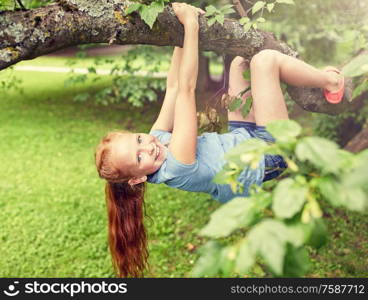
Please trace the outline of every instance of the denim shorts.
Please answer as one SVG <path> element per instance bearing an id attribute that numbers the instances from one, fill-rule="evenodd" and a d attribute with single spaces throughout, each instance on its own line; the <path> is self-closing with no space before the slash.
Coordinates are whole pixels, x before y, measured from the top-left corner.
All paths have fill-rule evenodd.
<path id="1" fill-rule="evenodd" d="M 274 143 L 275 141 L 274 137 L 270 133 L 266 131 L 265 126 L 259 126 L 254 123 L 250 122 L 240 121 L 228 121 L 228 129 L 230 132 L 238 128 L 244 128 L 252 137 L 261 139 L 269 143 Z M 287 167 L 286 163 L 282 156 L 278 155 L 269 155 L 265 154 L 265 174 L 263 180 L 263 182 L 273 179 L 280 175 Z"/>

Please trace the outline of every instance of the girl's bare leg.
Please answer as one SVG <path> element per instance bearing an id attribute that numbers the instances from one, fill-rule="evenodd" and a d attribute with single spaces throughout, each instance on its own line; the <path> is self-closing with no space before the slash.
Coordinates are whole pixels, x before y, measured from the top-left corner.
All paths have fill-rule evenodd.
<path id="1" fill-rule="evenodd" d="M 249 68 L 249 64 L 242 57 L 238 56 L 233 59 L 230 67 L 229 74 L 229 87 L 228 94 L 231 96 L 238 96 L 240 92 L 244 91 L 246 88 L 250 86 L 250 82 L 243 78 L 243 72 Z M 255 122 L 254 111 L 253 106 L 248 115 L 244 118 L 241 113 L 242 106 L 237 110 L 232 112 L 228 110 L 228 121 L 240 121 Z M 246 97 L 250 96 L 250 91 L 243 95 L 243 106 L 246 101 Z"/>
<path id="2" fill-rule="evenodd" d="M 263 50 L 255 55 L 252 59 L 250 65 L 254 114 L 257 125 L 265 125 L 271 121 L 283 119 L 288 119 L 288 113 L 280 85 L 280 79 L 291 85 L 298 86 L 318 87 L 327 89 L 334 92 L 339 85 L 341 75 L 331 72 L 319 70 L 297 59 L 283 54 L 274 50 Z"/>

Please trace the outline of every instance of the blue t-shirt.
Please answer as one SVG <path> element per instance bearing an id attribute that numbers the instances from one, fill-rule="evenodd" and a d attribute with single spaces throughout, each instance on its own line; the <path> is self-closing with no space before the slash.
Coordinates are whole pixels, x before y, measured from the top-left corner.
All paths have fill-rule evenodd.
<path id="1" fill-rule="evenodd" d="M 212 181 L 213 177 L 220 171 L 226 162 L 223 157 L 226 152 L 238 144 L 252 137 L 245 128 L 238 128 L 230 132 L 222 134 L 214 133 L 205 133 L 197 137 L 196 161 L 192 164 L 184 164 L 176 160 L 168 149 L 167 153 L 167 157 L 160 168 L 155 173 L 148 175 L 147 181 L 151 183 L 164 183 L 169 186 L 187 191 L 209 193 L 215 199 L 221 202 L 226 202 L 237 196 L 247 196 L 249 188 L 252 184 L 262 185 L 265 167 L 264 159 L 262 159 L 257 169 L 248 168 L 242 171 L 237 180 L 244 185 L 243 193 L 239 194 L 234 194 L 228 184 L 217 184 Z M 172 135 L 169 131 L 154 130 L 149 133 L 155 136 L 164 144 L 169 143 Z"/>

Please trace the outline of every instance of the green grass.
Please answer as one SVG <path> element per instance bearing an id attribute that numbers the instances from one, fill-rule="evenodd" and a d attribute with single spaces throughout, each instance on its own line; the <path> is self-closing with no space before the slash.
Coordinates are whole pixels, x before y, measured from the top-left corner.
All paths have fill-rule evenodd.
<path id="1" fill-rule="evenodd" d="M 104 182 L 97 177 L 93 158 L 94 148 L 102 136 L 111 129 L 132 127 L 134 131 L 148 132 L 159 110 L 159 105 L 139 109 L 123 104 L 108 108 L 76 103 L 71 100 L 77 92 L 97 90 L 109 84 L 111 79 L 107 76 L 96 85 L 90 81 L 82 86 L 64 88 L 63 84 L 66 74 L 50 74 L 31 72 L 16 72 L 23 81 L 23 94 L 10 90 L 0 95 L 0 162 L 2 169 L 0 176 L 0 277 L 113 277 L 106 239 L 106 215 L 103 191 Z M 145 274 L 149 277 L 187 277 L 198 255 L 198 248 L 206 240 L 197 236 L 197 232 L 206 224 L 210 215 L 219 205 L 208 196 L 171 189 L 163 185 L 149 185 L 146 200 L 147 213 L 150 217 L 146 222 L 149 237 L 150 261 L 151 268 Z M 318 251 L 311 251 L 312 267 L 307 277 L 329 277 L 368 276 L 368 245 L 366 216 L 326 207 L 326 218 L 330 233 L 330 242 Z M 0 75 L 0 80 L 10 74 L 4 70 Z"/>
<path id="2" fill-rule="evenodd" d="M 78 58 L 76 57 L 70 57 L 66 59 L 65 57 L 49 56 L 45 56 L 39 57 L 35 59 L 19 62 L 16 66 L 26 66 L 45 67 L 43 66 L 52 67 L 59 67 L 82 68 L 86 68 L 94 66 L 95 68 L 105 70 L 109 70 L 113 65 L 118 64 L 122 64 L 125 60 L 123 55 L 116 56 L 108 57 L 102 56 L 97 58 L 91 57 Z M 144 59 L 137 58 L 132 65 L 135 67 L 141 67 L 145 65 Z M 169 67 L 169 58 L 168 61 L 164 61 L 160 67 L 160 71 L 167 71 Z M 105 61 L 107 60 L 112 61 L 112 63 Z"/>
<path id="3" fill-rule="evenodd" d="M 95 67 L 96 69 L 107 70 L 111 69 L 113 65 L 118 64 L 122 64 L 125 60 L 124 55 L 117 55 L 113 56 L 85 57 L 84 58 L 70 57 L 66 59 L 65 57 L 49 56 L 45 56 L 39 57 L 35 59 L 24 61 L 19 62 L 16 66 L 21 66 L 50 67 L 59 67 L 82 68 Z M 221 75 L 223 70 L 222 64 L 216 61 L 212 61 L 210 65 L 211 74 Z M 160 62 L 159 71 L 162 72 L 167 72 L 169 68 L 170 59 L 168 56 L 167 59 Z M 142 68 L 144 69 L 147 64 L 144 59 L 138 57 L 132 65 L 133 67 Z M 106 60 L 113 61 L 113 63 L 107 63 Z"/>

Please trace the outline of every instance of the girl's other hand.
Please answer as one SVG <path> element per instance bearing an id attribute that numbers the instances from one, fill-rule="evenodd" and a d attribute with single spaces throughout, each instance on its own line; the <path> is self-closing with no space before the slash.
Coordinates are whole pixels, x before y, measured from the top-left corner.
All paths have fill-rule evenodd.
<path id="1" fill-rule="evenodd" d="M 178 3 L 176 2 L 172 4 L 172 7 L 176 15 L 180 22 L 184 25 L 186 25 L 190 23 L 197 23 L 198 25 L 198 15 L 200 14 L 204 14 L 205 12 L 201 9 L 185 3 Z"/>

